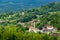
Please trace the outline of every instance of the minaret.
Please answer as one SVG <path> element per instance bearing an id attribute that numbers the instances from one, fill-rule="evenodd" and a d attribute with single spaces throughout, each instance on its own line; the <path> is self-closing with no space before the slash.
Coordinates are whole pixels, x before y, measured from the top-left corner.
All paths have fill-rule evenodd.
<path id="1" fill-rule="evenodd" d="M 34 22 L 34 29 L 35 27 L 35 20 Z"/>
<path id="2" fill-rule="evenodd" d="M 34 20 L 30 22 L 30 25 L 35 28 L 35 20 Z"/>

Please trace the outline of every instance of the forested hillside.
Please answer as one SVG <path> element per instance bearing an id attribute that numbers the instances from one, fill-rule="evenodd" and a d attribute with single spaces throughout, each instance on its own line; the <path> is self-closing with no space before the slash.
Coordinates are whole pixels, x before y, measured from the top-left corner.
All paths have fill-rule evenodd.
<path id="1" fill-rule="evenodd" d="M 2 14 L 0 14 L 0 36 L 1 40 L 60 40 L 60 36 L 56 35 L 58 36 L 52 36 L 45 34 L 44 35 L 40 33 L 32 33 L 34 32 L 30 33 L 28 32 L 29 24 L 30 21 L 35 20 L 36 22 L 36 28 L 37 28 L 41 29 L 39 28 L 43 27 L 44 24 L 52 25 L 57 28 L 58 28 L 58 32 L 60 33 L 60 2 L 55 2 L 57 3 L 52 3 L 42 6 L 38 8 L 34 8 L 29 10 L 24 10 L 16 12 L 6 12 Z M 22 25 L 19 23 L 25 23 L 24 27 L 23 25 Z M 27 26 L 25 27 L 24 28 L 25 25 Z M 39 21 L 38 22 L 38 20 L 39 20 Z M 3 35 L 4 35 L 4 36 L 3 37 Z"/>
<path id="2" fill-rule="evenodd" d="M 50 22 L 50 24 L 56 26 L 56 27 L 60 26 L 59 23 L 60 23 L 60 21 L 59 21 L 60 19 L 59 19 L 60 17 L 59 16 L 60 16 L 60 4 L 59 3 L 51 3 L 41 7 L 39 8 L 35 8 L 30 10 L 24 11 L 24 10 L 20 11 L 20 12 L 10 12 L 8 13 L 7 11 L 6 13 L 0 14 L 0 24 L 2 24 L 2 25 L 8 25 L 8 24 L 17 24 L 18 22 L 28 22 L 34 19 L 37 19 L 37 15 L 39 15 L 39 18 L 41 20 L 43 26 L 43 24 L 46 24 Z M 58 20 L 58 21 L 57 20 Z M 57 23 L 57 24 L 56 23 Z M 56 24 L 56 25 L 55 25 Z"/>

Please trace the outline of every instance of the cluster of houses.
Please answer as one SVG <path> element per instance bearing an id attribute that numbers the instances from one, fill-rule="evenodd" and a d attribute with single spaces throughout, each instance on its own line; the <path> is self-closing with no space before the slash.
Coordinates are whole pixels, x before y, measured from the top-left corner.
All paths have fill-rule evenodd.
<path id="1" fill-rule="evenodd" d="M 35 22 L 33 21 L 31 21 L 29 29 L 29 32 L 34 31 L 32 32 L 38 33 L 36 32 L 47 33 L 48 34 L 52 32 L 55 33 L 53 32 L 57 32 L 57 28 L 54 27 L 50 25 L 47 25 L 47 24 L 42 27 L 42 29 L 35 28 Z"/>
<path id="2" fill-rule="evenodd" d="M 34 21 L 30 21 L 29 24 L 30 24 L 29 28 L 29 32 L 33 32 L 32 31 L 36 33 L 38 32 L 45 33 L 49 34 L 49 33 L 53 32 L 54 33 L 58 31 L 58 29 L 50 25 L 46 24 L 41 28 L 43 29 L 39 29 L 35 27 L 35 21 L 33 20 Z M 20 24 L 25 27 L 26 27 L 25 23 L 17 23 Z"/>

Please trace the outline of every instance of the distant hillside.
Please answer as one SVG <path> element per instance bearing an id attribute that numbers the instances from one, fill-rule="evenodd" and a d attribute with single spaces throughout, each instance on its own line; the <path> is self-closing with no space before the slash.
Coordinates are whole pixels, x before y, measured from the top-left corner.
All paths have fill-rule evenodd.
<path id="1" fill-rule="evenodd" d="M 57 3 L 51 3 L 44 6 L 41 6 L 41 7 L 29 10 L 26 12 L 35 12 L 35 14 L 46 14 L 47 13 L 48 15 L 48 12 L 53 12 L 60 11 L 60 2 L 55 2 Z"/>
<path id="2" fill-rule="evenodd" d="M 60 0 L 0 0 L 0 12 L 6 12 L 17 11 L 29 9 L 36 8 L 43 5 L 54 2 L 59 2 Z"/>

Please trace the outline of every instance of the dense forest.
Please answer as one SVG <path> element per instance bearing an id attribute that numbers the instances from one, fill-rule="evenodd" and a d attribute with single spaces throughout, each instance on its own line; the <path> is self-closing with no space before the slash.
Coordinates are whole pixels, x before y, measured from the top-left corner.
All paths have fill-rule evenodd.
<path id="1" fill-rule="evenodd" d="M 33 33 L 35 32 L 30 33 L 28 32 L 29 24 L 28 23 L 33 20 L 34 20 L 39 23 L 36 23 L 36 28 L 37 28 L 41 29 L 39 28 L 43 27 L 44 24 L 47 24 L 52 25 L 57 28 L 58 28 L 59 35 L 60 33 L 60 3 L 59 5 L 60 2 L 56 3 L 58 2 L 55 3 L 52 3 L 42 6 L 38 8 L 35 8 L 27 10 L 23 10 L 16 12 L 5 12 L 1 14 L 0 15 L 0 40 L 60 40 L 60 36 L 53 36 L 46 34 L 42 34 L 38 32 L 39 33 Z M 26 27 L 24 27 L 18 23 L 25 23 Z M 39 21 L 38 22 L 38 20 L 39 20 Z"/>

